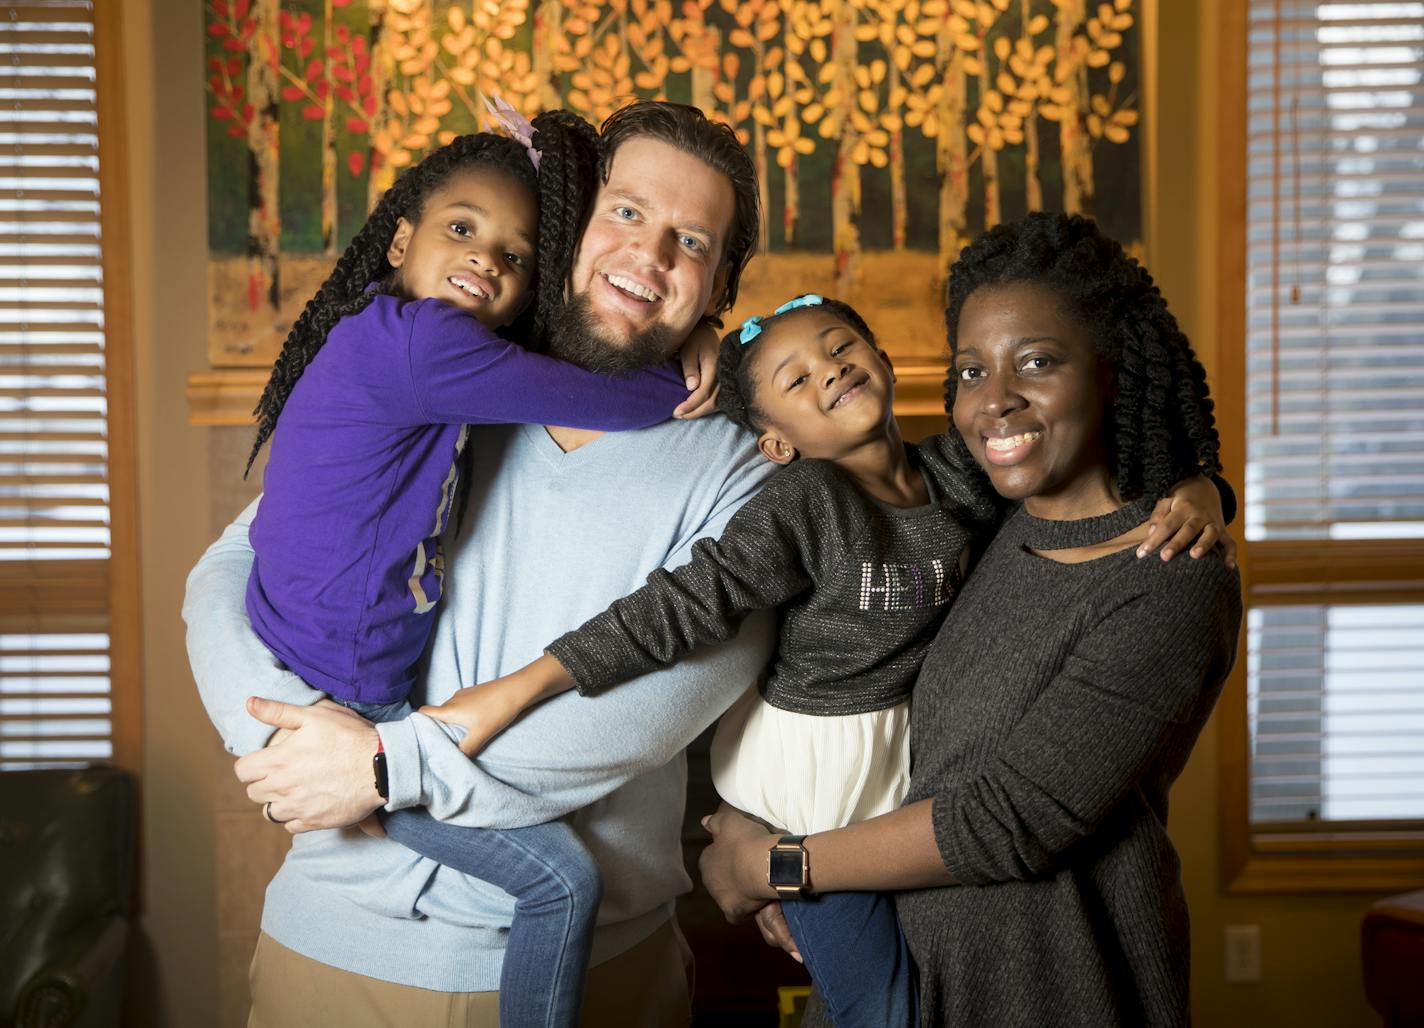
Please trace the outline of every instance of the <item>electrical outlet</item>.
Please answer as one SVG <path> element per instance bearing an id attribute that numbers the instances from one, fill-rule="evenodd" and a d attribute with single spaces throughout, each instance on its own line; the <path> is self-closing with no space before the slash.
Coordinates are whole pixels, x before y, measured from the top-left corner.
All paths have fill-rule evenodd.
<path id="1" fill-rule="evenodd" d="M 1225 979 L 1227 983 L 1240 984 L 1258 983 L 1261 979 L 1261 930 L 1258 924 L 1243 925 L 1228 925 L 1225 929 Z"/>

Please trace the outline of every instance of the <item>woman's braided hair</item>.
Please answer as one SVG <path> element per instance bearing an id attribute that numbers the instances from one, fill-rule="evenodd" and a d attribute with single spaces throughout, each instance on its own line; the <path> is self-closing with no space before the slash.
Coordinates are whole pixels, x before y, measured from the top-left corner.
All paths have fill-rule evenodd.
<path id="1" fill-rule="evenodd" d="M 717 408 L 737 425 L 754 433 L 760 433 L 767 428 L 766 414 L 757 406 L 755 398 L 756 382 L 751 373 L 752 358 L 763 335 L 759 334 L 746 344 L 741 343 L 741 325 L 724 336 L 720 345 L 717 369 L 719 388 Z M 759 323 L 763 333 L 781 321 L 809 312 L 822 311 L 840 319 L 874 347 L 878 346 L 874 334 L 860 314 L 850 305 L 838 300 L 826 298 L 820 304 L 800 307 L 765 318 Z"/>
<path id="2" fill-rule="evenodd" d="M 540 153 L 540 170 L 537 176 L 525 148 L 513 139 L 485 132 L 460 136 L 406 171 L 381 198 L 332 271 L 293 324 L 254 412 L 259 425 L 244 477 L 274 429 L 293 387 L 326 341 L 331 329 L 343 318 L 363 310 L 372 299 L 371 284 L 388 290 L 393 270 L 386 257 L 400 218 L 418 222 L 425 200 L 454 173 L 470 166 L 489 166 L 503 171 L 537 196 L 539 211 L 537 268 L 531 305 L 504 333 L 540 349 L 564 300 L 564 288 L 598 173 L 598 136 L 593 127 L 572 112 L 554 110 L 535 117 L 533 144 Z"/>
<path id="3" fill-rule="evenodd" d="M 946 312 L 947 338 L 952 355 L 957 349 L 959 320 L 966 300 L 980 288 L 1025 283 L 1047 287 L 1060 297 L 1067 313 L 1090 332 L 1099 353 L 1114 371 L 1116 389 L 1111 406 L 1110 458 L 1115 462 L 1117 488 L 1124 499 L 1164 496 L 1177 481 L 1195 474 L 1220 472 L 1218 437 L 1204 369 L 1148 272 L 1116 242 L 1104 236 L 1093 221 L 1081 216 L 1039 212 L 1013 223 L 994 227 L 964 249 L 950 271 Z M 946 410 L 952 413 L 958 380 L 952 364 L 944 388 Z"/>

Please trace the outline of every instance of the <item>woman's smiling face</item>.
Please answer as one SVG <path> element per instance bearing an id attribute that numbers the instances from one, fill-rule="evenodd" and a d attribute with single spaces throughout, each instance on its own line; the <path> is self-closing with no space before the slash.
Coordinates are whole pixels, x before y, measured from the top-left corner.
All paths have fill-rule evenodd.
<path id="1" fill-rule="evenodd" d="M 964 302 L 959 319 L 953 367 L 957 382 L 952 418 L 975 460 L 986 470 L 996 490 L 1007 499 L 1022 500 L 1034 516 L 1065 520 L 1105 513 L 1117 507 L 1106 435 L 1110 428 L 1106 415 L 1112 394 L 1112 375 L 1096 352 L 1088 331 L 1064 311 L 1060 297 L 1050 289 L 1030 282 L 981 287 Z"/>

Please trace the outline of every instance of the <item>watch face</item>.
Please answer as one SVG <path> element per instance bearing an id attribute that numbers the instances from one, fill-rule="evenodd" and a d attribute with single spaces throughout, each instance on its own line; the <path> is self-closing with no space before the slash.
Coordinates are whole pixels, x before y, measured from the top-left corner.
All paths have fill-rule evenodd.
<path id="1" fill-rule="evenodd" d="M 772 849 L 769 853 L 769 884 L 776 886 L 800 886 L 804 885 L 803 872 L 803 853 L 800 849 L 788 850 Z"/>

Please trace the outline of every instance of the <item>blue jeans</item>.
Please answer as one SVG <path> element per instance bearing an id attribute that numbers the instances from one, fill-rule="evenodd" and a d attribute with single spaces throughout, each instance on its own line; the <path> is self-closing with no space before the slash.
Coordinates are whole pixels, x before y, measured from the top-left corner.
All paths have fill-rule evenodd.
<path id="1" fill-rule="evenodd" d="M 781 906 L 807 968 L 836 1028 L 915 1028 L 918 1024 L 918 993 L 913 964 L 889 894 L 872 892 L 827 893 L 783 902 Z"/>
<path id="2" fill-rule="evenodd" d="M 595 863 L 574 831 L 562 821 L 503 831 L 466 827 L 440 822 L 423 809 L 405 809 L 382 814 L 381 820 L 388 836 L 402 845 L 449 868 L 498 886 L 516 899 L 514 917 L 507 939 L 499 990 L 499 1012 L 501 1028 L 562 1028 L 577 1025 L 602 883 Z M 383 705 L 338 701 L 373 722 L 399 721 L 412 710 L 405 700 Z"/>

